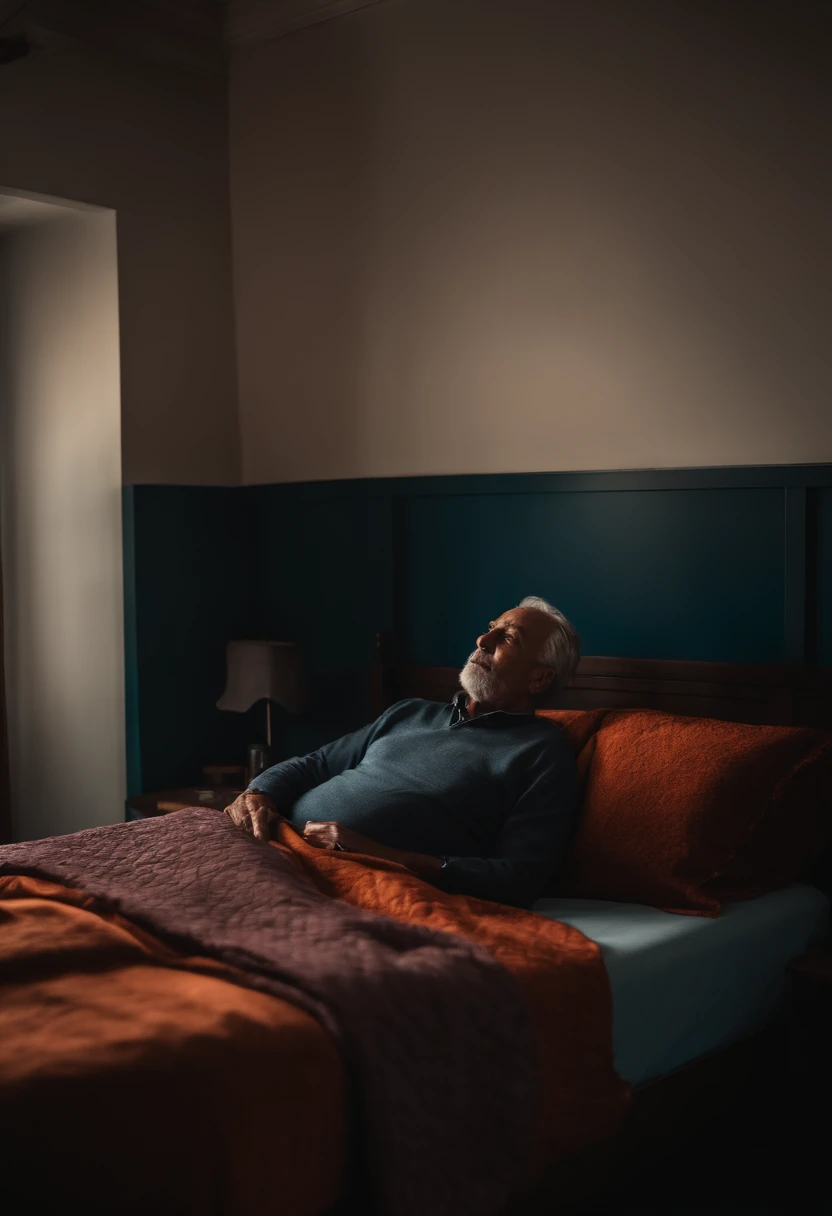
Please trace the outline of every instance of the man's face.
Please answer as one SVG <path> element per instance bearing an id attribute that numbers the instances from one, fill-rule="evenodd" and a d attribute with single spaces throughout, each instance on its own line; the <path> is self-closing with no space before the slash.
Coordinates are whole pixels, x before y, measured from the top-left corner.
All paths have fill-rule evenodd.
<path id="1" fill-rule="evenodd" d="M 524 708 L 530 704 L 532 697 L 550 684 L 554 678 L 554 671 L 540 664 L 537 658 L 551 632 L 553 623 L 550 616 L 534 608 L 513 608 L 489 624 L 489 629 L 477 639 L 477 645 L 459 676 L 463 688 L 475 701 L 498 708 Z"/>

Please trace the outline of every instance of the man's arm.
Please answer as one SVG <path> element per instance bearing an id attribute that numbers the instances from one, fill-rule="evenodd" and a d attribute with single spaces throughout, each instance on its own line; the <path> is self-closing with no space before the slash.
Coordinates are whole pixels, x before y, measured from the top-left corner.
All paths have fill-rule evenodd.
<path id="1" fill-rule="evenodd" d="M 286 813 L 300 796 L 333 777 L 358 765 L 363 758 L 370 743 L 387 728 L 388 719 L 401 703 L 392 706 L 371 724 L 333 741 L 302 757 L 293 757 L 266 770 L 251 781 L 248 789 L 224 811 L 235 825 L 253 833 L 257 839 L 268 840 L 271 825 L 282 813 Z"/>
<path id="2" fill-rule="evenodd" d="M 542 896 L 549 880 L 561 862 L 567 846 L 577 804 L 577 774 L 574 758 L 568 747 L 544 754 L 533 767 L 529 784 L 509 815 L 492 856 L 488 858 L 448 857 L 444 866 L 430 880 L 450 894 L 463 894 L 527 909 Z"/>
<path id="3" fill-rule="evenodd" d="M 352 733 L 335 740 L 304 756 L 290 758 L 271 767 L 254 778 L 248 788 L 249 792 L 264 793 L 276 806 L 288 809 L 300 796 L 331 778 L 359 764 L 381 721 L 378 720 Z"/>
<path id="4" fill-rule="evenodd" d="M 393 848 L 363 835 L 334 821 L 311 821 L 304 826 L 301 835 L 313 846 L 327 850 L 340 850 L 359 853 L 396 862 L 411 870 L 426 881 L 433 881 L 443 866 L 442 858 L 410 851 Z"/>

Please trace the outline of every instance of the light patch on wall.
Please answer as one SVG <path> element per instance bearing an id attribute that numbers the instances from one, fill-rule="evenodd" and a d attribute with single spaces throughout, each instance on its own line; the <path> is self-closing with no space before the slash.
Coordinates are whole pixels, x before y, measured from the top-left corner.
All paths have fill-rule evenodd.
<path id="1" fill-rule="evenodd" d="M 2 443 L 1 466 L 6 661 L 14 833 L 19 840 L 61 833 L 123 819 L 125 786 L 123 616 L 121 516 L 121 441 L 116 222 L 114 211 L 54 205 L 47 218 L 40 203 L 20 226 L 6 227 L 0 236 L 0 320 L 3 336 L 0 369 Z"/>
<path id="2" fill-rule="evenodd" d="M 726 6 L 717 26 L 697 6 L 565 5 L 519 0 L 506 4 L 401 0 L 238 53 L 231 65 L 232 185 L 240 406 L 245 482 L 430 474 L 798 463 L 832 459 L 832 411 L 827 329 L 829 265 L 828 91 L 817 5 L 799 5 L 794 21 L 781 6 Z"/>

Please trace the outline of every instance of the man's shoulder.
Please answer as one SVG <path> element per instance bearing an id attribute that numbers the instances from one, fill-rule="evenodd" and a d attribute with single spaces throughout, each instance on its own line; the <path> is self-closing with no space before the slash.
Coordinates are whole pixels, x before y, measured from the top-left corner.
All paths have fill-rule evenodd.
<path id="1" fill-rule="evenodd" d="M 445 703 L 412 697 L 399 700 L 390 705 L 384 712 L 385 714 L 400 711 L 422 707 L 443 708 Z"/>
<path id="2" fill-rule="evenodd" d="M 378 724 L 391 724 L 412 719 L 422 719 L 440 716 L 447 709 L 447 705 L 441 702 L 427 700 L 422 698 L 405 698 L 394 703 L 385 710 L 377 720 Z"/>

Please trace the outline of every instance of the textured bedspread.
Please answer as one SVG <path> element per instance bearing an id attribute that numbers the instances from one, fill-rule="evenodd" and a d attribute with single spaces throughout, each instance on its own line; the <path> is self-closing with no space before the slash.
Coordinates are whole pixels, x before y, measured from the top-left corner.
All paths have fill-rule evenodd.
<path id="1" fill-rule="evenodd" d="M 174 966 L 206 971 L 204 963 L 180 953 L 207 955 L 238 974 L 243 983 L 274 995 L 324 1026 L 345 1064 L 359 1135 L 350 1148 L 374 1183 L 378 1210 L 387 1213 L 467 1213 L 488 1216 L 528 1170 L 532 1147 L 563 1152 L 608 1129 L 626 1109 L 627 1092 L 612 1070 L 610 993 L 598 949 L 575 930 L 517 911 L 437 892 L 396 865 L 313 850 L 284 826 L 277 845 L 259 845 L 212 811 L 194 811 L 0 849 L 0 874 L 29 874 L 82 890 L 99 901 L 97 906 L 165 939 L 178 952 Z M 1 887 L 18 899 L 29 891 L 8 879 Z M 263 1211 L 302 1210 L 276 1202 Z M 44 893 L 60 901 L 61 889 Z M 64 968 L 74 967 L 68 951 Z"/>

